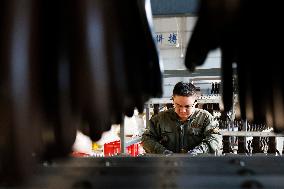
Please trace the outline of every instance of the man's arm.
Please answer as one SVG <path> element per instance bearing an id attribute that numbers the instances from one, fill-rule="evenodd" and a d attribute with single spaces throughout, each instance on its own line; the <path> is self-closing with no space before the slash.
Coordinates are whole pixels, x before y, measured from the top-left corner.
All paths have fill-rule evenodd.
<path id="1" fill-rule="evenodd" d="M 161 139 L 158 129 L 157 123 L 151 119 L 149 122 L 149 128 L 148 126 L 142 136 L 142 145 L 146 153 L 158 153 L 162 154 L 167 150 L 164 146 L 159 143 L 159 139 L 160 141 Z"/>
<path id="2" fill-rule="evenodd" d="M 206 116 L 203 123 L 204 131 L 204 138 L 201 143 L 188 153 L 196 154 L 201 153 L 208 153 L 219 154 L 221 153 L 223 148 L 222 141 L 222 135 L 220 134 L 219 129 L 218 122 L 213 120 L 213 117 L 211 116 Z"/>

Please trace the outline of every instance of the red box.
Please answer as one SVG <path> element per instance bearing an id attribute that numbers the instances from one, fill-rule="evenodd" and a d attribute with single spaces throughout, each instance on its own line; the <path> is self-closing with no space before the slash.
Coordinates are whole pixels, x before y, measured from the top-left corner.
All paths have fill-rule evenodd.
<path id="1" fill-rule="evenodd" d="M 104 146 L 104 156 L 110 156 L 118 154 L 121 152 L 120 144 L 120 140 L 116 141 L 114 141 L 109 143 L 105 143 Z M 139 145 L 141 144 L 137 143 L 135 144 L 133 144 L 127 147 L 127 153 L 131 155 L 132 156 L 137 156 L 139 153 Z"/>

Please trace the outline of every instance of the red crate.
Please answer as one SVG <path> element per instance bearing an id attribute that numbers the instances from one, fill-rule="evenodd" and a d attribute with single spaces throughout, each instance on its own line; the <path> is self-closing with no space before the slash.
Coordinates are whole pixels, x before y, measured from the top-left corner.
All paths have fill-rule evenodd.
<path id="1" fill-rule="evenodd" d="M 109 143 L 105 143 L 104 146 L 104 156 L 110 156 L 118 154 L 121 152 L 120 144 L 120 140 L 116 140 L 118 141 L 114 141 Z M 139 145 L 141 144 L 137 143 L 135 144 L 133 144 L 127 147 L 127 153 L 131 155 L 132 156 L 137 156 L 139 153 Z"/>

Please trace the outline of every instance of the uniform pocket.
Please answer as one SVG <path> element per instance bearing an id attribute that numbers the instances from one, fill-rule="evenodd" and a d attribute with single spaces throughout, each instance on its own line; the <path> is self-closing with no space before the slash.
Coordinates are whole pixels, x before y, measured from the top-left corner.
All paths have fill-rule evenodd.
<path id="1" fill-rule="evenodd" d="M 171 129 L 167 128 L 164 128 L 161 132 L 161 140 L 159 142 L 166 147 L 168 147 L 169 144 L 173 142 L 174 138 L 174 133 Z"/>

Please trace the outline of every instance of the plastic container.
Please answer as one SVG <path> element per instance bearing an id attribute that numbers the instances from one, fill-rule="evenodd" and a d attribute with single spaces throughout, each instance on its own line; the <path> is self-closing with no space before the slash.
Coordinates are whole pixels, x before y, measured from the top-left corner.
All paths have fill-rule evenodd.
<path id="1" fill-rule="evenodd" d="M 105 143 L 104 146 L 104 156 L 112 156 L 120 153 L 121 151 L 120 144 L 120 140 L 116 141 L 114 141 L 109 143 Z M 133 144 L 127 147 L 127 153 L 132 156 L 137 156 L 139 153 L 139 149 L 140 143 L 135 143 L 137 144 Z"/>

